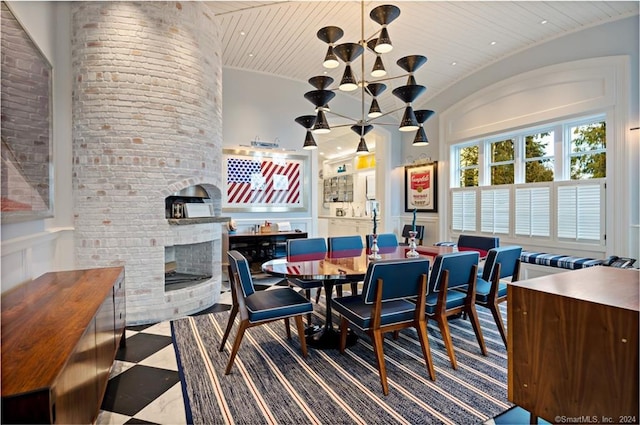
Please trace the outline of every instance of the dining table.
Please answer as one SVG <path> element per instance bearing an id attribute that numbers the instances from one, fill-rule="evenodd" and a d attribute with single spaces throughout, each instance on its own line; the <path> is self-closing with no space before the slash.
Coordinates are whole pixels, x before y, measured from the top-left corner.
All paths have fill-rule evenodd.
<path id="1" fill-rule="evenodd" d="M 335 251 L 329 252 L 322 258 L 303 256 L 291 256 L 270 260 L 262 264 L 262 271 L 270 275 L 291 279 L 312 280 L 322 280 L 326 295 L 325 322 L 320 331 L 307 336 L 307 342 L 311 347 L 322 349 L 339 347 L 339 331 L 334 328 L 332 314 L 332 300 L 331 295 L 335 285 L 364 280 L 370 262 L 374 261 L 394 259 L 404 259 L 411 262 L 414 258 L 427 257 L 433 258 L 438 255 L 454 252 L 456 247 L 444 246 L 433 246 L 423 252 L 418 249 L 419 257 L 409 258 L 405 255 L 411 249 L 407 246 L 399 246 L 395 247 L 380 247 L 378 252 L 380 259 L 370 258 L 372 252 L 366 249 Z M 347 345 L 353 345 L 357 340 L 357 336 L 350 332 L 347 338 Z"/>

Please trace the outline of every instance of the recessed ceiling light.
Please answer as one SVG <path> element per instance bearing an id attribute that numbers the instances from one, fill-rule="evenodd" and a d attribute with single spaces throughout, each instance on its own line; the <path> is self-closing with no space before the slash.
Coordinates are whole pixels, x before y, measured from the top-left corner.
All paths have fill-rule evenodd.
<path id="1" fill-rule="evenodd" d="M 455 61 L 451 63 L 452 66 L 456 66 L 457 65 L 457 61 L 456 63 Z"/>
<path id="2" fill-rule="evenodd" d="M 246 34 L 246 32 L 245 31 L 240 31 L 239 33 L 241 36 L 245 36 Z"/>
<path id="3" fill-rule="evenodd" d="M 545 19 L 543 20 L 539 23 L 543 24 L 543 25 L 548 23 L 549 22 Z"/>
<path id="4" fill-rule="evenodd" d="M 337 150 L 341 150 L 342 149 L 339 145 L 337 148 Z"/>
<path id="5" fill-rule="evenodd" d="M 254 57 L 254 54 L 253 53 L 249 53 L 248 56 L 250 57 Z"/>
<path id="6" fill-rule="evenodd" d="M 498 43 L 496 41 L 492 41 L 491 40 L 490 45 L 495 45 Z"/>

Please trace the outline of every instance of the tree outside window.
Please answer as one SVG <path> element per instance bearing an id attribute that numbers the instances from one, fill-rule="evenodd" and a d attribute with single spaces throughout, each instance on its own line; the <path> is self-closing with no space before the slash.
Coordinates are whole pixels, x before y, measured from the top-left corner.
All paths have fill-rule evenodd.
<path id="1" fill-rule="evenodd" d="M 528 183 L 554 181 L 554 131 L 549 131 L 525 136 L 525 182 Z"/>
<path id="2" fill-rule="evenodd" d="M 603 121 L 582 125 L 573 126 L 570 128 L 571 140 L 570 167 L 571 172 L 570 179 L 575 180 L 598 178 L 602 178 L 606 177 L 606 123 Z"/>
<path id="3" fill-rule="evenodd" d="M 491 155 L 491 185 L 514 184 L 514 162 L 515 158 L 514 147 L 514 141 L 510 139 L 500 141 L 491 143 L 490 149 Z"/>
<path id="4" fill-rule="evenodd" d="M 479 147 L 476 145 L 459 148 L 460 187 L 475 187 L 479 185 Z"/>

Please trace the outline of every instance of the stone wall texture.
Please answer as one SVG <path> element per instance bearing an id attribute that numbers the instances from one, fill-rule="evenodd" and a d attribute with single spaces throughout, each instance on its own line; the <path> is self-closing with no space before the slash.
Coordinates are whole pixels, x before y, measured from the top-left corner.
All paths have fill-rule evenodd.
<path id="1" fill-rule="evenodd" d="M 79 268 L 125 265 L 127 324 L 149 323 L 185 315 L 212 305 L 219 298 L 221 274 L 221 231 L 219 222 L 184 226 L 170 226 L 165 217 L 165 197 L 191 185 L 203 185 L 214 203 L 215 215 L 221 215 L 222 75 L 219 29 L 202 2 L 72 2 L 73 133 L 73 175 L 76 258 Z M 211 280 L 180 290 L 165 292 L 164 283 L 165 247 L 180 243 L 201 243 L 211 241 L 214 274 Z"/>

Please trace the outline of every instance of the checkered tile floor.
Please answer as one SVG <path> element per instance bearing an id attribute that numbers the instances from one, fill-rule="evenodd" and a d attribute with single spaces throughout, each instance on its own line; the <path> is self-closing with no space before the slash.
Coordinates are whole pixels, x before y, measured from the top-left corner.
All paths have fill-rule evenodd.
<path id="1" fill-rule="evenodd" d="M 170 322 L 166 321 L 157 324 L 128 327 L 126 331 L 126 346 L 118 351 L 108 384 L 99 415 L 96 421 L 96 425 L 115 424 L 186 424 L 186 416 L 184 402 L 175 353 L 171 337 Z M 231 305 L 223 299 L 221 303 L 197 314 L 228 310 Z"/>

